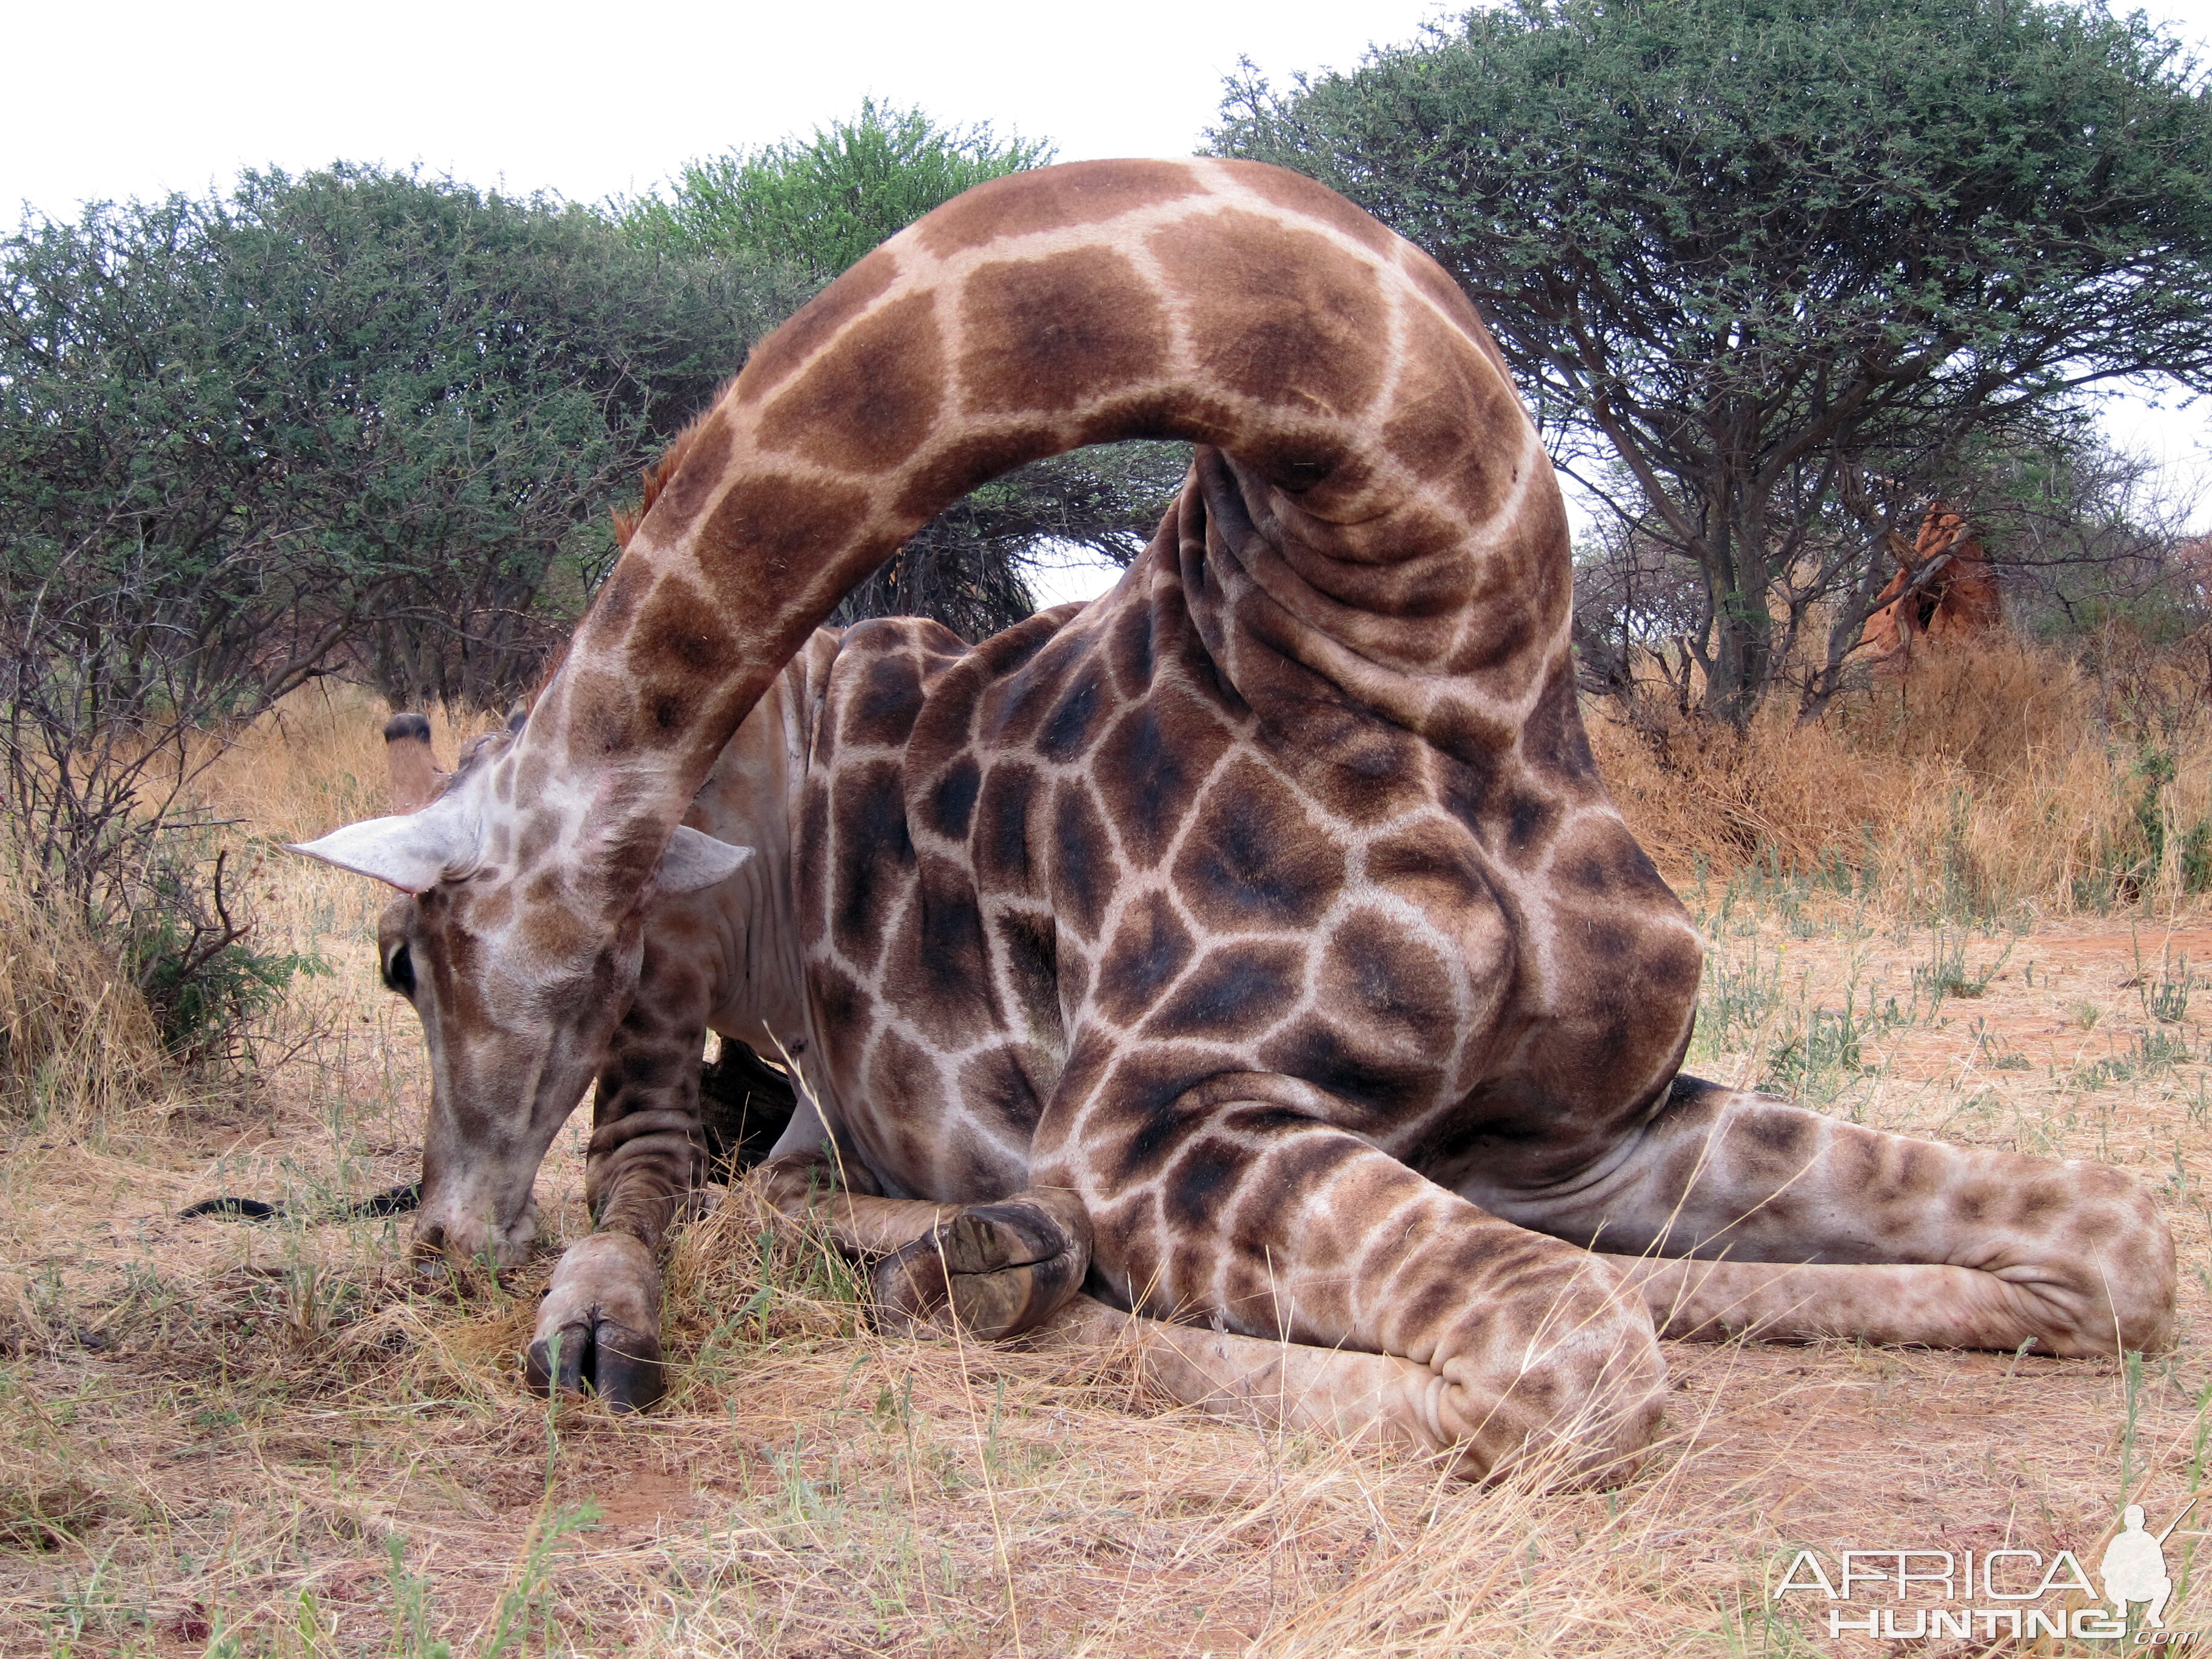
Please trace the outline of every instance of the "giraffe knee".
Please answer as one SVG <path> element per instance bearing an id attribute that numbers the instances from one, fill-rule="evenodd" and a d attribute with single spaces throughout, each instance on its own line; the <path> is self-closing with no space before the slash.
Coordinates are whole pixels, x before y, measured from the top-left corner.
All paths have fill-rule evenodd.
<path id="1" fill-rule="evenodd" d="M 1437 1361 L 1437 1427 L 1440 1439 L 1462 1446 L 1462 1472 L 1485 1482 L 1510 1477 L 1553 1490 L 1617 1485 L 1632 1477 L 1658 1431 L 1666 1388 L 1666 1366 L 1650 1316 L 1638 1296 L 1625 1291 L 1608 1272 L 1599 1284 L 1594 1273 L 1550 1301 L 1489 1318 Z"/>
<path id="2" fill-rule="evenodd" d="M 2064 1167 L 2076 1182 L 2080 1198 L 2060 1243 L 2068 1255 L 2087 1264 L 2090 1312 L 2082 1323 L 2087 1351 L 2107 1355 L 2118 1351 L 2160 1352 L 2172 1346 L 2178 1273 L 2172 1233 L 2153 1195 L 2136 1177 L 2106 1164 L 2071 1162 Z"/>
<path id="3" fill-rule="evenodd" d="M 2071 1161 L 2043 1165 L 2015 1188 L 2008 1221 L 2010 1237 L 1988 1258 L 1970 1262 L 1998 1278 L 2037 1348 L 2067 1358 L 2108 1358 L 2124 1351 L 2159 1352 L 2172 1346 L 2178 1269 L 2171 1233 L 2156 1202 L 2142 1183 L 2126 1172 L 2097 1162 Z"/>

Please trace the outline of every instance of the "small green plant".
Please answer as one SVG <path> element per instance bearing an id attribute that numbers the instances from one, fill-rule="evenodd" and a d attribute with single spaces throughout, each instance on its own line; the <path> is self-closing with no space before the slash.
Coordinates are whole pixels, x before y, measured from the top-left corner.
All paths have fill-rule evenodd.
<path id="1" fill-rule="evenodd" d="M 1819 1103 L 1832 1101 L 1849 1080 L 1863 1073 L 1863 1042 L 1868 1030 L 1849 1006 L 1841 1011 L 1814 1008 L 1798 1033 L 1771 1047 L 1767 1056 L 1766 1077 L 1760 1085 L 1792 1098 Z"/>
<path id="2" fill-rule="evenodd" d="M 210 905 L 203 908 L 191 860 L 182 856 L 158 860 L 149 876 L 149 902 L 135 911 L 123 945 L 125 969 L 145 997 L 166 1052 L 191 1070 L 249 1060 L 253 1027 L 298 977 L 328 975 L 331 966 L 316 954 L 260 951 L 246 943 L 253 924 L 233 920 L 224 890 L 227 851 L 215 858 Z"/>
<path id="3" fill-rule="evenodd" d="M 2154 982 L 2146 973 L 2138 973 L 2137 982 L 2142 991 L 2145 1014 L 2153 1020 L 2178 1024 L 2185 1019 L 2194 984 L 2193 971 L 2185 955 L 2176 963 L 2170 960 L 2162 964 L 2158 979 Z"/>
<path id="4" fill-rule="evenodd" d="M 550 1577 L 553 1553 L 564 1540 L 595 1527 L 602 1513 L 598 1504 L 589 1502 L 566 1509 L 534 1528 L 518 1580 L 501 1597 L 491 1638 L 483 1652 L 483 1659 L 501 1659 L 521 1651 L 532 1627 L 547 1633 L 550 1624 Z"/>
<path id="5" fill-rule="evenodd" d="M 426 1578 L 405 1570 L 405 1536 L 394 1533 L 385 1540 L 393 1606 L 393 1632 L 390 1650 L 395 1659 L 453 1659 L 450 1644 L 430 1634 L 431 1613 Z"/>
<path id="6" fill-rule="evenodd" d="M 1739 1051 L 1752 1042 L 1780 1006 L 1784 999 L 1778 957 L 1752 931 L 1739 936 L 1745 950 L 1738 956 L 1728 925 L 1730 907 L 1724 897 L 1722 913 L 1709 923 L 1710 944 L 1699 992 L 1693 1051 L 1702 1057 Z"/>
<path id="7" fill-rule="evenodd" d="M 2008 959 L 2018 939 L 2009 941 L 1996 958 L 1976 969 L 1969 966 L 1966 954 L 1973 930 L 1939 921 L 1932 931 L 1930 961 L 1912 966 L 1911 980 L 1916 1004 L 1924 1001 L 1931 1012 L 1947 996 L 1971 999 L 1983 996 Z"/>

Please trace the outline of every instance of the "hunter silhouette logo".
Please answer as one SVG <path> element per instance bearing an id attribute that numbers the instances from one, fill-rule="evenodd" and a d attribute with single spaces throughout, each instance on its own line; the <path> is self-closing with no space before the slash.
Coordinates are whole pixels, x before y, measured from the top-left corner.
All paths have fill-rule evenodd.
<path id="1" fill-rule="evenodd" d="M 2016 1547 L 1960 1552 L 1927 1548 L 1854 1549 L 1832 1553 L 1841 1571 L 1832 1577 L 1814 1550 L 1798 1550 L 1771 1596 L 1777 1602 L 1792 1594 L 1814 1594 L 1833 1604 L 1825 1608 L 1829 1635 L 1859 1632 L 1885 1639 L 2051 1637 L 2103 1641 L 2126 1639 L 2131 1607 L 2143 1610 L 2133 1642 L 2168 1650 L 2196 1645 L 2201 1634 L 2167 1632 L 2165 1615 L 2175 1593 L 2163 1547 L 2198 1501 L 2194 1498 L 2160 1533 L 2148 1531 L 2142 1506 L 2130 1504 L 2097 1563 L 2103 1606 L 2080 1558 L 2064 1548 L 2047 1559 L 2041 1552 Z M 1850 1605 L 1860 1598 L 1878 1604 L 1863 1608 Z"/>
<path id="2" fill-rule="evenodd" d="M 2196 1498 L 2154 1538 L 2144 1530 L 2144 1511 L 2141 1505 L 2129 1504 L 2123 1512 L 2123 1530 L 2113 1537 L 2104 1553 L 2098 1570 L 2105 1588 L 2105 1599 L 2113 1606 L 2115 1617 L 2124 1621 L 2130 1603 L 2147 1603 L 2146 1623 L 2154 1629 L 2164 1629 L 2163 1613 L 2173 1589 L 2164 1561 L 2163 1543 L 2197 1501 Z"/>

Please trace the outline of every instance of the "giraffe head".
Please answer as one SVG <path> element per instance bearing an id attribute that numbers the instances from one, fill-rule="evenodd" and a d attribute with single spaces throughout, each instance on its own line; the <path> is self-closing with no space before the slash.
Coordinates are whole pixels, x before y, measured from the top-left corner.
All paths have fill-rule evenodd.
<path id="1" fill-rule="evenodd" d="M 542 804 L 518 808 L 512 778 L 522 722 L 472 744 L 444 792 L 420 811 L 357 823 L 292 849 L 386 883 L 404 894 L 380 917 L 378 947 L 383 982 L 416 1008 L 426 1036 L 433 1084 L 415 1240 L 420 1251 L 509 1265 L 522 1257 L 535 1234 L 534 1176 L 553 1137 L 584 1090 L 636 982 L 644 916 L 656 901 L 720 883 L 750 858 L 750 848 L 730 846 L 689 828 L 676 829 L 644 889 L 617 911 L 561 857 L 556 816 Z"/>

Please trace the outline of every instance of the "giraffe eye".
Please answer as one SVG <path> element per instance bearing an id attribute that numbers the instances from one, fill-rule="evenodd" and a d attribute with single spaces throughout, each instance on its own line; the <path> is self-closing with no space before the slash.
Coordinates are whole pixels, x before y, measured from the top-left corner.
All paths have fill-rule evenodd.
<path id="1" fill-rule="evenodd" d="M 416 990 L 416 983 L 409 946 L 404 941 L 395 948 L 383 965 L 382 980 L 387 988 L 411 1000 Z"/>

